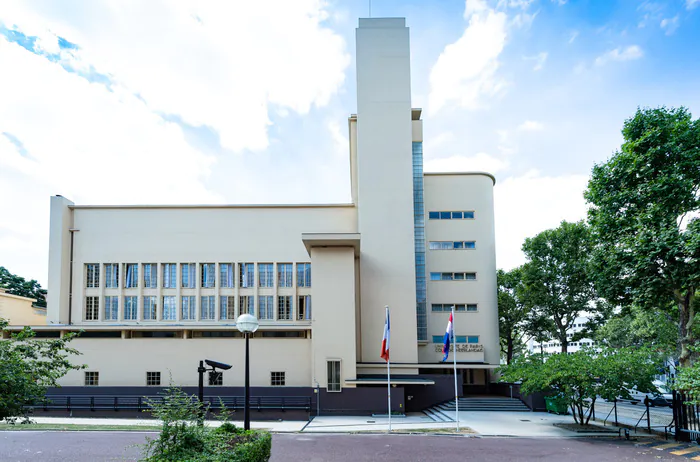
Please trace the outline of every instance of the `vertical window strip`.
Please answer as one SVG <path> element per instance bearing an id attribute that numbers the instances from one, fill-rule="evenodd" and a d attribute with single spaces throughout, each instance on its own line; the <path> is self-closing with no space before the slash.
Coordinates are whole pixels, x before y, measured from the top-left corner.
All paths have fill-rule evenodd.
<path id="1" fill-rule="evenodd" d="M 157 288 L 157 264 L 143 264 L 144 280 L 144 288 Z"/>
<path id="2" fill-rule="evenodd" d="M 254 287 L 254 280 L 255 276 L 254 271 L 254 263 L 239 263 L 239 284 L 241 288 L 250 288 Z"/>
<path id="3" fill-rule="evenodd" d="M 99 318 L 99 297 L 94 296 L 86 297 L 85 313 L 85 317 L 86 321 L 97 321 Z"/>
<path id="4" fill-rule="evenodd" d="M 341 392 L 341 367 L 340 361 L 336 360 L 327 361 L 327 391 L 332 392 Z"/>
<path id="5" fill-rule="evenodd" d="M 205 263 L 201 265 L 202 271 L 202 288 L 211 288 L 215 287 L 215 265 L 210 263 Z"/>
<path id="6" fill-rule="evenodd" d="M 202 296 L 200 301 L 201 305 L 200 320 L 211 320 L 215 319 L 215 296 Z"/>
<path id="7" fill-rule="evenodd" d="M 126 296 L 124 299 L 124 320 L 137 320 L 138 304 L 138 298 L 135 296 Z"/>
<path id="8" fill-rule="evenodd" d="M 176 275 L 176 265 L 171 263 L 167 263 L 163 265 L 163 288 L 177 288 Z"/>
<path id="9" fill-rule="evenodd" d="M 195 296 L 182 296 L 181 300 L 182 306 L 182 320 L 195 320 L 195 311 L 196 307 Z"/>
<path id="10" fill-rule="evenodd" d="M 100 264 L 86 264 L 87 277 L 86 284 L 87 288 L 99 288 L 100 276 Z"/>
<path id="11" fill-rule="evenodd" d="M 118 320 L 118 298 L 120 297 L 114 296 L 105 296 L 105 307 L 104 320 Z"/>
<path id="12" fill-rule="evenodd" d="M 118 288 L 119 276 L 119 264 L 105 264 L 105 288 Z"/>
<path id="13" fill-rule="evenodd" d="M 126 268 L 125 283 L 124 288 L 134 288 L 138 287 L 138 264 L 125 264 Z"/>
<path id="14" fill-rule="evenodd" d="M 176 296 L 163 296 L 163 312 L 162 314 L 163 320 L 176 320 Z"/>
<path id="15" fill-rule="evenodd" d="M 278 296 L 278 320 L 292 320 L 292 296 Z"/>
<path id="16" fill-rule="evenodd" d="M 290 263 L 278 263 L 278 287 L 289 288 L 293 287 L 293 265 Z"/>
<path id="17" fill-rule="evenodd" d="M 297 287 L 311 287 L 311 263 L 297 263 Z"/>
<path id="18" fill-rule="evenodd" d="M 274 287 L 274 282 L 273 263 L 258 263 L 259 283 L 259 287 Z"/>
<path id="19" fill-rule="evenodd" d="M 225 288 L 230 288 L 234 287 L 233 282 L 233 265 L 230 263 L 220 263 L 220 287 Z"/>
<path id="20" fill-rule="evenodd" d="M 143 320 L 156 320 L 156 313 L 157 309 L 156 298 L 155 296 L 143 296 Z"/>

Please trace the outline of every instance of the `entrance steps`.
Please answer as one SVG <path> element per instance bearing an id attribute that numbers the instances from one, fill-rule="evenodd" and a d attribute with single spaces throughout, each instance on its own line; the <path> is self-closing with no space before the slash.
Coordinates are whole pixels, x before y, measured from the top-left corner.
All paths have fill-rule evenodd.
<path id="1" fill-rule="evenodd" d="M 495 412 L 499 411 L 512 412 L 530 412 L 530 410 L 521 400 L 499 397 L 467 397 L 463 398 L 459 398 L 459 412 Z M 455 420 L 448 414 L 456 411 L 456 405 L 455 399 L 426 409 L 422 412 L 436 422 L 451 422 Z"/>

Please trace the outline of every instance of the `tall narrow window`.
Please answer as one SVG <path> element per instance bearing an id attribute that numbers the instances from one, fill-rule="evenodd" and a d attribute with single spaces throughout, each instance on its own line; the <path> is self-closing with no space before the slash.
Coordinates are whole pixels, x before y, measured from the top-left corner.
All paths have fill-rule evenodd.
<path id="1" fill-rule="evenodd" d="M 254 296 L 240 296 L 239 302 L 240 308 L 240 314 L 248 313 L 249 314 L 255 315 L 254 300 Z"/>
<path id="2" fill-rule="evenodd" d="M 220 271 L 220 279 L 219 283 L 221 288 L 233 288 L 234 284 L 233 265 L 230 263 L 219 263 Z"/>
<path id="3" fill-rule="evenodd" d="M 98 288 L 100 281 L 100 264 L 86 264 L 86 288 Z"/>
<path id="4" fill-rule="evenodd" d="M 119 288 L 119 264 L 104 264 L 105 274 L 105 288 Z"/>
<path id="5" fill-rule="evenodd" d="M 215 287 L 215 264 L 211 263 L 205 263 L 201 265 L 202 270 L 202 274 L 201 287 L 206 288 L 211 288 Z"/>
<path id="6" fill-rule="evenodd" d="M 327 392 L 341 392 L 341 362 L 338 360 L 328 360 L 327 363 Z"/>
<path id="7" fill-rule="evenodd" d="M 182 320 L 195 320 L 196 316 L 196 296 L 182 296 L 181 300 L 182 306 Z"/>
<path id="8" fill-rule="evenodd" d="M 239 285 L 242 288 L 250 288 L 254 287 L 254 263 L 239 263 L 239 278 L 240 276 Z"/>
<path id="9" fill-rule="evenodd" d="M 235 296 L 220 296 L 220 320 L 236 320 L 235 305 Z"/>
<path id="10" fill-rule="evenodd" d="M 311 287 L 311 263 L 297 263 L 297 287 Z"/>
<path id="11" fill-rule="evenodd" d="M 125 296 L 124 299 L 124 320 L 137 320 L 138 308 L 138 297 L 134 296 Z"/>
<path id="12" fill-rule="evenodd" d="M 278 287 L 288 288 L 289 287 L 293 287 L 293 265 L 290 263 L 277 263 L 278 275 Z"/>
<path id="13" fill-rule="evenodd" d="M 177 288 L 176 272 L 177 264 L 167 263 L 163 265 L 163 288 Z"/>
<path id="14" fill-rule="evenodd" d="M 157 272 L 157 264 L 149 264 L 143 264 L 143 270 L 144 288 L 157 288 L 157 279 L 158 281 Z"/>
<path id="15" fill-rule="evenodd" d="M 311 320 L 311 298 L 310 294 L 305 296 L 298 296 L 297 313 L 297 320 Z"/>
<path id="16" fill-rule="evenodd" d="M 268 295 L 270 296 L 259 296 L 259 304 L 258 302 L 259 310 L 259 319 L 263 319 L 270 320 L 274 319 L 274 296 Z"/>
<path id="17" fill-rule="evenodd" d="M 278 296 L 278 320 L 292 320 L 292 296 Z"/>
<path id="18" fill-rule="evenodd" d="M 200 320 L 215 320 L 215 302 L 216 296 L 201 296 L 201 305 Z"/>
<path id="19" fill-rule="evenodd" d="M 196 265 L 193 263 L 182 263 L 181 266 L 181 278 L 182 288 L 196 288 Z"/>
<path id="20" fill-rule="evenodd" d="M 156 297 L 154 296 L 143 296 L 143 320 L 156 320 L 156 310 L 157 312 Z"/>
<path id="21" fill-rule="evenodd" d="M 125 281 L 124 288 L 134 288 L 138 287 L 138 264 L 126 264 Z"/>
<path id="22" fill-rule="evenodd" d="M 120 297 L 114 296 L 105 296 L 105 305 L 104 320 L 118 320 L 118 298 Z"/>
<path id="23" fill-rule="evenodd" d="M 163 296 L 163 311 L 162 315 L 164 320 L 176 320 L 176 309 L 177 311 L 176 302 L 176 296 Z"/>
<path id="24" fill-rule="evenodd" d="M 274 282 L 273 263 L 258 263 L 259 283 L 259 287 L 274 287 Z"/>
<path id="25" fill-rule="evenodd" d="M 93 296 L 86 297 L 85 316 L 85 321 L 97 321 L 99 318 L 99 297 Z"/>

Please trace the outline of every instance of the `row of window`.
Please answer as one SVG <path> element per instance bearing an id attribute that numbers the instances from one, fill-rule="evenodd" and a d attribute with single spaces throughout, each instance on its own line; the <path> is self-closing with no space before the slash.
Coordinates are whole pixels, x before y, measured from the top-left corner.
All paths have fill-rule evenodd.
<path id="1" fill-rule="evenodd" d="M 474 211 L 447 211 L 443 212 L 433 211 L 429 211 L 429 220 L 440 220 L 463 219 L 474 219 L 475 216 Z"/>
<path id="2" fill-rule="evenodd" d="M 286 386 L 286 373 L 282 371 L 274 371 L 270 373 L 270 386 Z M 99 371 L 85 371 L 84 376 L 84 382 L 85 386 L 99 386 Z M 146 374 L 146 386 L 161 386 L 161 372 L 157 371 L 148 371 Z M 208 376 L 208 382 L 209 386 L 223 386 L 223 372 L 219 371 L 209 371 Z"/>
<path id="3" fill-rule="evenodd" d="M 429 250 L 456 250 L 475 249 L 475 241 L 429 241 Z"/>
<path id="4" fill-rule="evenodd" d="M 430 272 L 430 281 L 436 281 L 455 280 L 459 281 L 472 280 L 476 280 L 476 273 L 472 272 Z"/>
<path id="5" fill-rule="evenodd" d="M 455 343 L 462 344 L 479 344 L 479 336 L 467 336 L 455 335 Z M 440 344 L 444 342 L 444 334 L 442 335 L 434 335 L 431 342 Z"/>
<path id="6" fill-rule="evenodd" d="M 104 271 L 104 288 L 118 288 L 122 283 L 124 288 L 138 288 L 140 283 L 145 288 L 158 288 L 159 264 L 155 263 L 138 264 L 134 263 L 109 263 L 103 264 L 91 263 L 86 265 L 86 275 L 85 284 L 87 288 L 99 288 L 101 283 L 101 266 Z M 200 288 L 216 288 L 217 271 L 215 263 L 199 263 L 199 279 L 197 275 L 197 263 L 160 263 L 162 288 L 177 288 L 179 278 L 181 288 L 196 288 L 199 280 Z M 274 287 L 275 281 L 278 287 L 289 288 L 293 287 L 293 263 L 257 263 L 257 287 Z M 256 281 L 255 263 L 238 263 L 238 283 L 241 288 L 255 287 Z M 235 287 L 235 263 L 218 263 L 218 287 L 231 288 Z M 297 287 L 311 287 L 311 263 L 296 263 Z M 123 273 L 123 280 L 119 278 L 121 269 Z M 139 278 L 139 269 L 141 269 L 141 278 Z"/>
<path id="7" fill-rule="evenodd" d="M 431 304 L 432 312 L 451 312 L 453 306 L 456 312 L 477 312 L 478 308 L 477 304 Z"/>
<path id="8" fill-rule="evenodd" d="M 594 346 L 596 342 L 590 341 L 586 342 L 570 342 L 569 341 L 568 346 Z M 551 343 L 547 343 L 542 345 L 542 347 L 546 348 L 551 347 L 561 347 L 561 343 L 557 342 L 553 342 Z"/>
<path id="9" fill-rule="evenodd" d="M 161 320 L 165 321 L 188 320 L 198 320 L 216 320 L 217 296 L 201 296 L 199 302 L 199 311 L 197 311 L 197 296 L 181 296 L 178 307 L 178 296 L 161 296 L 162 309 L 158 311 L 158 296 L 143 296 L 141 302 L 141 310 L 139 310 L 139 296 L 126 296 L 122 297 L 123 310 L 119 310 L 120 296 L 104 296 L 104 309 L 102 313 L 102 321 L 112 321 Z M 255 296 L 239 296 L 237 306 L 235 296 L 218 296 L 219 320 L 231 320 L 235 321 L 240 314 L 247 313 L 252 314 L 262 320 L 275 320 L 275 307 L 277 311 L 277 320 L 311 320 L 311 295 L 297 296 L 296 317 L 292 295 L 277 296 L 277 304 L 273 295 L 261 295 L 257 297 L 257 307 L 255 301 Z M 85 302 L 85 321 L 98 321 L 100 313 L 100 296 L 87 296 Z"/>

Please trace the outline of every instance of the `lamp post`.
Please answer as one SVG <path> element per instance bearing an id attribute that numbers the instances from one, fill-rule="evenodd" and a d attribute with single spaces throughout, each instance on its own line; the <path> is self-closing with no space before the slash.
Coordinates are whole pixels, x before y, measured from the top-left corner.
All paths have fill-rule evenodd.
<path id="1" fill-rule="evenodd" d="M 245 374 L 244 397 L 244 430 L 250 430 L 249 394 L 249 335 L 257 331 L 259 324 L 256 317 L 248 313 L 244 313 L 238 317 L 236 324 L 239 331 L 243 333 L 245 337 Z"/>
<path id="2" fill-rule="evenodd" d="M 198 399 L 203 409 L 204 399 L 204 373 L 208 371 L 213 371 L 215 372 L 217 368 L 224 370 L 228 370 L 232 368 L 232 366 L 228 364 L 212 360 L 206 359 L 203 361 L 199 361 L 199 366 L 197 370 L 199 375 L 198 386 Z M 199 425 L 202 426 L 203 424 L 203 420 L 205 416 L 200 414 Z M 211 367 L 211 369 L 207 369 L 204 364 L 206 362 L 206 365 Z"/>

